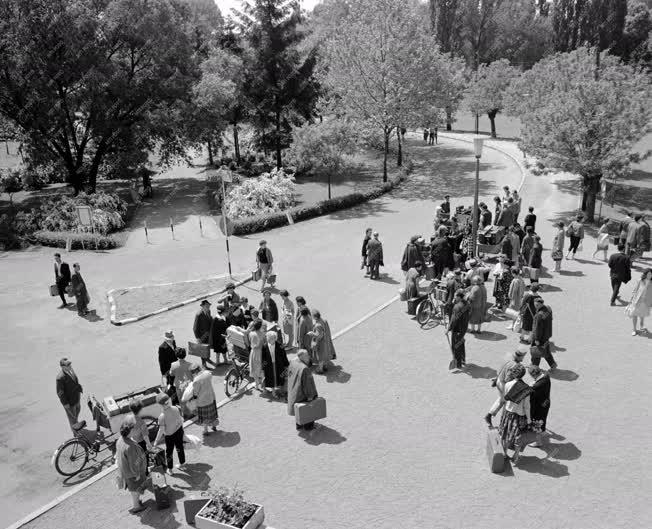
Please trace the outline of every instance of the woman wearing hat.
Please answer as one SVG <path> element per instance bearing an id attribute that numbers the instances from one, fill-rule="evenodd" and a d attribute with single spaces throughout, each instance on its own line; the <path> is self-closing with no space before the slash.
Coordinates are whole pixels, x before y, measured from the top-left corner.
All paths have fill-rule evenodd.
<path id="1" fill-rule="evenodd" d="M 401 269 L 406 273 L 411 268 L 412 268 L 417 261 L 421 261 L 422 259 L 419 249 L 416 243 L 419 238 L 418 234 L 411 237 L 411 238 L 404 251 L 401 263 Z"/>
<path id="2" fill-rule="evenodd" d="M 469 327 L 469 333 L 481 333 L 481 326 L 484 321 L 486 316 L 487 296 L 486 289 L 481 278 L 476 276 L 472 281 L 472 285 L 467 297 L 470 306 Z"/>
<path id="3" fill-rule="evenodd" d="M 551 256 L 555 264 L 554 272 L 561 272 L 561 262 L 564 256 L 564 244 L 565 240 L 564 225 L 563 221 L 556 224 L 557 231 L 553 239 L 551 250 Z"/>
<path id="4" fill-rule="evenodd" d="M 281 309 L 282 315 L 282 320 L 281 324 L 284 337 L 284 347 L 292 347 L 294 338 L 294 332 L 295 310 L 294 305 L 289 296 L 289 292 L 286 290 L 282 290 L 280 294 L 282 301 L 282 305 Z"/>
<path id="5" fill-rule="evenodd" d="M 517 465 L 524 443 L 523 435 L 528 429 L 531 423 L 530 402 L 531 387 L 521 380 L 527 371 L 522 364 L 517 364 L 510 368 L 508 376 L 511 380 L 506 383 L 503 399 L 504 403 L 504 408 L 499 427 L 499 432 L 505 452 L 509 449 L 514 449 L 512 460 Z"/>
<path id="6" fill-rule="evenodd" d="M 268 322 L 278 322 L 278 308 L 275 302 L 271 297 L 271 289 L 266 287 L 263 291 L 263 299 L 260 304 L 259 309 L 262 319 Z"/>

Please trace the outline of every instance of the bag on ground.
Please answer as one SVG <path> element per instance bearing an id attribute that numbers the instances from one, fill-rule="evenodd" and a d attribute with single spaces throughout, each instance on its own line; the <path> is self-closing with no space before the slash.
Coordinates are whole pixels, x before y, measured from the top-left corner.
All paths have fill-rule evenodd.
<path id="1" fill-rule="evenodd" d="M 301 425 L 307 424 L 327 417 L 326 402 L 323 397 L 318 397 L 310 402 L 297 403 L 294 405 L 296 424 Z"/>
<path id="2" fill-rule="evenodd" d="M 499 434 L 497 429 L 491 427 L 488 432 L 486 450 L 490 469 L 492 473 L 503 473 L 505 466 L 505 455 Z"/>

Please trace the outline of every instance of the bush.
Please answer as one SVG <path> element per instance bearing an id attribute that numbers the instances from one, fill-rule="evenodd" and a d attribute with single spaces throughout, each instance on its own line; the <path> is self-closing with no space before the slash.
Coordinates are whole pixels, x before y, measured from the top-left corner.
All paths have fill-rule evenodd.
<path id="1" fill-rule="evenodd" d="M 399 175 L 369 191 L 362 193 L 357 192 L 323 201 L 312 205 L 295 207 L 285 211 L 258 215 L 234 221 L 234 235 L 242 235 L 251 234 L 283 226 L 288 224 L 286 213 L 290 212 L 295 222 L 306 220 L 337 211 L 349 208 L 370 200 L 377 198 L 396 187 L 405 177 L 407 170 L 402 170 Z"/>
<path id="2" fill-rule="evenodd" d="M 33 233 L 29 238 L 31 242 L 45 246 L 60 248 L 65 248 L 69 237 L 71 240 L 71 249 L 79 249 L 112 249 L 121 245 L 121 239 L 113 235 L 106 235 L 94 234 L 86 232 L 50 231 L 41 230 Z"/>
<path id="3" fill-rule="evenodd" d="M 8 195 L 10 203 L 12 199 L 13 194 L 23 189 L 22 182 L 19 170 L 13 169 L 0 169 L 0 193 L 4 193 Z"/>
<path id="4" fill-rule="evenodd" d="M 290 207 L 295 203 L 294 194 L 296 186 L 292 177 L 285 174 L 284 170 L 274 170 L 257 178 L 246 180 L 227 192 L 227 215 L 235 220 L 256 215 L 282 211 Z"/>
<path id="5" fill-rule="evenodd" d="M 19 248 L 23 245 L 23 241 L 16 229 L 15 223 L 13 223 L 11 219 L 7 214 L 0 215 L 0 248 L 3 250 L 10 250 L 15 248 Z"/>

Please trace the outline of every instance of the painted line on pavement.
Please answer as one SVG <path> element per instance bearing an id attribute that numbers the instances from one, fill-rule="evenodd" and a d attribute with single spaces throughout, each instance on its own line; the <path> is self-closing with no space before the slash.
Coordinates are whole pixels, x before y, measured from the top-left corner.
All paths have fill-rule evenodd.
<path id="1" fill-rule="evenodd" d="M 117 465 L 113 464 L 88 480 L 74 487 L 45 505 L 34 511 L 18 521 L 7 527 L 6 529 L 19 529 L 30 522 L 54 508 L 70 497 L 84 490 L 101 479 L 107 476 L 117 469 Z M 386 308 L 399 299 L 398 295 L 377 307 L 362 317 L 334 334 L 332 338 L 334 340 L 339 338 Z M 256 383 L 252 382 L 239 390 L 232 396 L 224 399 L 216 405 L 218 409 L 225 406 L 233 400 L 254 387 Z M 195 423 L 195 418 L 184 421 L 184 428 L 185 428 Z"/>
<path id="2" fill-rule="evenodd" d="M 110 307 L 110 320 L 113 325 L 120 326 L 140 321 L 147 318 L 172 310 L 176 309 L 206 298 L 225 292 L 224 288 L 188 299 L 170 306 L 164 307 L 155 311 L 134 317 L 120 320 L 115 319 L 117 310 L 115 300 L 113 294 L 118 290 L 131 290 L 148 286 L 167 286 L 179 283 L 168 283 L 160 285 L 145 285 L 138 287 L 130 287 L 127 289 L 113 289 L 107 292 L 107 296 Z M 246 277 L 245 279 L 235 282 L 236 287 L 243 285 L 251 281 L 252 277 Z M 228 276 L 224 275 L 206 279 L 217 279 Z M 194 282 L 202 280 L 191 280 Z M 190 281 L 179 282 L 185 283 Z"/>

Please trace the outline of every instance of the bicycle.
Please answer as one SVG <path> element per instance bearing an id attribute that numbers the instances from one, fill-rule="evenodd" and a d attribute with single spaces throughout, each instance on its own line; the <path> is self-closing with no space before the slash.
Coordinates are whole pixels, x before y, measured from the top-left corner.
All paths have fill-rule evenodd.
<path id="1" fill-rule="evenodd" d="M 420 302 L 416 310 L 416 318 L 421 327 L 425 326 L 430 321 L 433 319 L 439 319 L 442 325 L 447 325 L 447 316 L 445 306 L 447 293 L 445 288 L 434 285 L 429 291 L 427 298 Z"/>
<path id="2" fill-rule="evenodd" d="M 237 392 L 244 381 L 250 382 L 249 355 L 247 351 L 237 346 L 232 346 L 232 352 L 229 351 L 228 356 L 232 363 L 232 367 L 226 374 L 224 379 L 225 393 L 227 397 L 230 397 Z"/>

